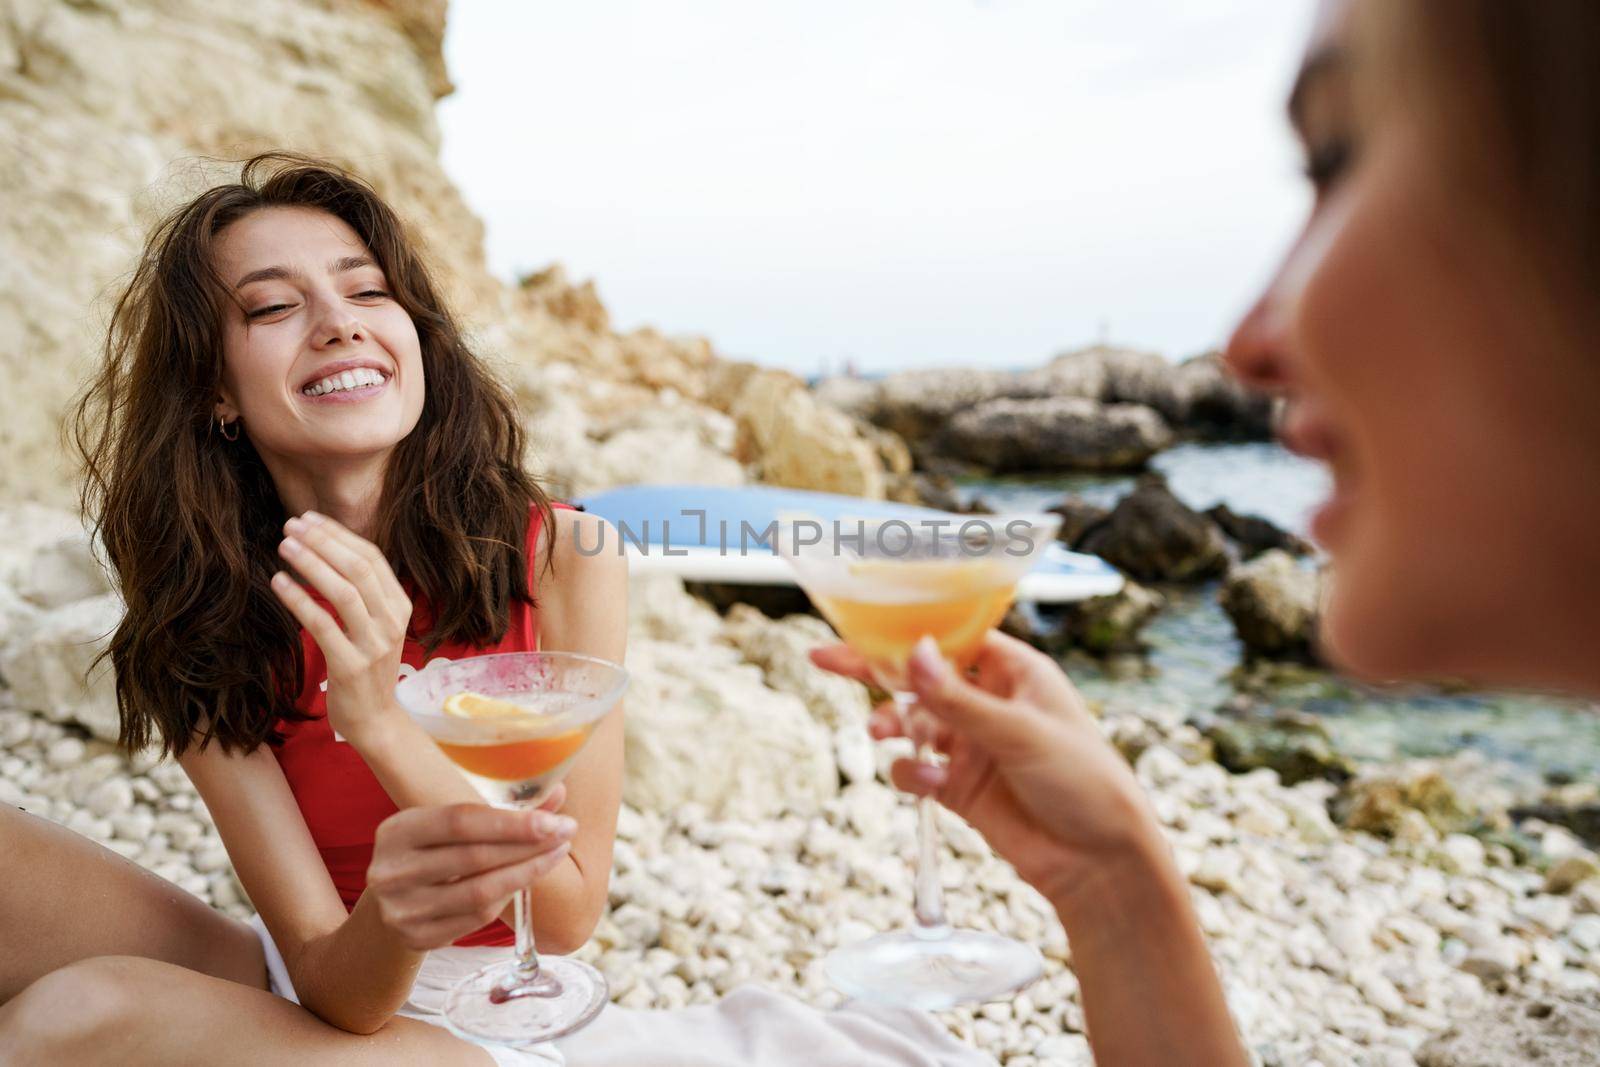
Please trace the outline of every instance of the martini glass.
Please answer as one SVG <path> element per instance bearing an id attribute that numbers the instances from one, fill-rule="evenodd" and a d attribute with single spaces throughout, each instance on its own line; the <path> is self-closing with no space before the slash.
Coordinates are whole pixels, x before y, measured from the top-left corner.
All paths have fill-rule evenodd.
<path id="1" fill-rule="evenodd" d="M 618 703 L 629 678 L 622 666 L 594 657 L 558 652 L 522 652 L 489 655 L 434 665 L 399 681 L 396 699 L 491 805 L 508 808 L 536 808 L 564 776 L 604 715 Z M 554 1039 L 588 1024 L 607 1002 L 609 990 L 604 977 L 590 965 L 564 956 L 540 960 L 533 938 L 528 889 L 515 893 L 515 958 L 478 970 L 455 986 L 446 1000 L 444 1015 L 451 1029 L 465 1039 L 520 1047 Z"/>
<path id="2" fill-rule="evenodd" d="M 1000 622 L 1014 598 L 1016 585 L 1037 554 L 1053 542 L 1058 516 L 1010 518 L 934 515 L 921 520 L 843 520 L 838 524 L 796 519 L 779 525 L 777 552 L 790 562 L 803 589 L 844 640 L 866 659 L 875 682 L 892 694 L 923 761 L 931 761 L 933 724 L 926 713 L 919 713 L 905 673 L 907 662 L 919 638 L 930 636 L 958 671 L 971 666 L 989 630 Z M 1042 959 L 1034 947 L 993 933 L 951 928 L 946 919 L 939 870 L 935 800 L 919 798 L 913 925 L 834 950 L 824 962 L 829 981 L 847 996 L 932 1011 L 1010 997 L 1043 975 Z"/>

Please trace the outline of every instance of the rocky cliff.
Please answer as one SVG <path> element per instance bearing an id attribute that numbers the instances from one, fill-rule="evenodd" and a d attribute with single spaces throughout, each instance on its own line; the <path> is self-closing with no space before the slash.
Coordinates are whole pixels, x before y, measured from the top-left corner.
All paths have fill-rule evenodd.
<path id="1" fill-rule="evenodd" d="M 557 267 L 508 287 L 489 275 L 482 250 L 483 228 L 439 166 L 435 101 L 451 89 L 442 56 L 444 0 L 266 0 L 243 5 L 184 0 L 9 0 L 0 16 L 0 171 L 0 356 L 0 498 L 66 503 L 74 497 L 74 474 L 59 439 L 59 421 L 94 358 L 118 281 L 130 268 L 147 228 L 179 200 L 228 175 L 228 161 L 274 146 L 327 156 L 363 174 L 394 204 L 426 244 L 461 314 L 516 388 L 535 441 L 534 461 L 562 494 L 638 479 L 732 482 L 752 476 L 787 484 L 883 495 L 881 462 L 851 425 L 817 409 L 798 381 L 751 368 L 760 385 L 724 397 L 722 410 L 707 403 L 719 362 L 705 340 L 667 338 L 648 330 L 619 335 L 591 285 L 573 286 Z M 827 463 L 798 463 L 790 454 L 826 442 Z M 525 128 L 537 137 L 537 116 Z"/>

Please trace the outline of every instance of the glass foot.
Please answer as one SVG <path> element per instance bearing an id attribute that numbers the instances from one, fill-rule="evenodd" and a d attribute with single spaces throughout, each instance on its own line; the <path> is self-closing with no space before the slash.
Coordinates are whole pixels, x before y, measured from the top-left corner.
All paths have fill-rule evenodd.
<path id="1" fill-rule="evenodd" d="M 957 1005 L 1009 999 L 1043 975 L 1043 959 L 1034 947 L 993 933 L 945 928 L 941 932 L 909 930 L 884 934 L 834 950 L 825 960 L 825 971 L 833 987 L 853 998 L 923 1010 L 943 1010 Z"/>
<path id="2" fill-rule="evenodd" d="M 589 964 L 563 957 L 541 957 L 540 972 L 547 981 L 544 988 L 530 995 L 496 996 L 496 989 L 517 966 L 514 959 L 479 970 L 454 987 L 445 1002 L 444 1015 L 450 1030 L 467 1041 L 523 1046 L 549 1041 L 575 1031 L 592 1021 L 608 1001 L 609 991 L 605 978 Z"/>

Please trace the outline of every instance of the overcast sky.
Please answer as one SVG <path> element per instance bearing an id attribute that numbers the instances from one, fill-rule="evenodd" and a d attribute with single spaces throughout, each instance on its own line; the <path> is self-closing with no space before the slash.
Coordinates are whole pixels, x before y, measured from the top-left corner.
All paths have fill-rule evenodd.
<path id="1" fill-rule="evenodd" d="M 490 266 L 505 277 L 561 260 L 576 277 L 594 277 L 617 325 L 708 335 L 721 353 L 811 373 L 852 360 L 865 371 L 936 365 L 1026 366 L 1100 337 L 1181 358 L 1219 343 L 1293 232 L 1308 200 L 1281 106 L 1311 13 L 1311 0 L 870 0 L 451 0 L 445 52 L 457 91 L 441 104 L 445 167 L 487 225 Z"/>

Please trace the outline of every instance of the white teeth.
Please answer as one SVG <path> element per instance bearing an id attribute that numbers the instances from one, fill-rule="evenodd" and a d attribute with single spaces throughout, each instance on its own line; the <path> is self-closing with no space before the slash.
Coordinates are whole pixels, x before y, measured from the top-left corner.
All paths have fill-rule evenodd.
<path id="1" fill-rule="evenodd" d="M 303 390 L 306 395 L 313 397 L 321 396 L 333 392 L 384 384 L 385 378 L 378 370 L 363 367 L 331 375 L 314 383 Z"/>

